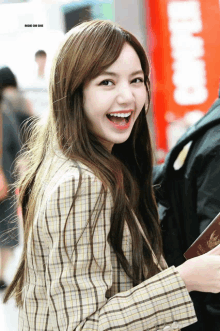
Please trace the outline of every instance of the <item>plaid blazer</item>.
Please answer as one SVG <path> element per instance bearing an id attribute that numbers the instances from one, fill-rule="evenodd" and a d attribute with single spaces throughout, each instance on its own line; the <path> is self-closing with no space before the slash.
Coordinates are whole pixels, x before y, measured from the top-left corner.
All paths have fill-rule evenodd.
<path id="1" fill-rule="evenodd" d="M 79 169 L 77 165 L 66 159 L 62 154 L 56 153 L 53 158 L 45 162 L 44 171 L 37 180 L 42 181 L 42 189 L 37 199 L 33 227 L 28 239 L 27 262 L 26 272 L 22 294 L 23 300 L 23 305 L 19 312 L 19 331 L 66 331 L 81 330 L 85 331 L 130 330 L 140 331 L 147 330 L 176 330 L 189 325 L 197 321 L 193 305 L 188 292 L 182 279 L 174 267 L 170 267 L 151 278 L 134 287 L 131 281 L 121 267 L 107 239 L 110 228 L 110 218 L 112 202 L 111 193 L 107 194 L 106 203 L 98 213 L 101 204 L 97 202 L 102 185 L 99 179 L 85 166 L 81 164 L 82 181 L 77 198 L 73 204 L 73 199 L 79 183 Z M 132 251 L 131 238 L 128 227 L 124 226 L 123 249 L 127 258 L 131 263 Z M 98 215 L 98 221 L 95 228 L 96 215 Z M 91 245 L 91 235 L 93 235 L 93 245 Z"/>

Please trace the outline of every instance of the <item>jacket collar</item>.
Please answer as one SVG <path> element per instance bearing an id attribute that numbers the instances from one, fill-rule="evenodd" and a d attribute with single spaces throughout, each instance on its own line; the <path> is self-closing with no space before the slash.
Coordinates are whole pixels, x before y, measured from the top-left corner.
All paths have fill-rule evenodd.
<path id="1" fill-rule="evenodd" d="M 169 171 L 169 168 L 173 170 L 173 164 L 183 147 L 189 142 L 195 139 L 208 129 L 218 124 L 220 124 L 220 98 L 218 98 L 213 104 L 210 109 L 198 122 L 188 129 L 185 133 L 178 141 L 171 151 L 168 154 L 165 161 L 163 169 L 165 173 L 165 171 Z"/>

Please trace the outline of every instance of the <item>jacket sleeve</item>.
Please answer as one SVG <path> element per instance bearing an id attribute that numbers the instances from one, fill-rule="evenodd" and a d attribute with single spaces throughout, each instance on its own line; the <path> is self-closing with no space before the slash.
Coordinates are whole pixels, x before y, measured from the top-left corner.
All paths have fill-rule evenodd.
<path id="1" fill-rule="evenodd" d="M 85 331 L 130 330 L 141 331 L 154 329 L 163 330 L 163 326 L 174 325 L 178 329 L 196 322 L 194 308 L 188 292 L 182 279 L 174 267 L 169 268 L 125 292 L 119 293 L 108 299 L 106 297 L 106 292 L 112 285 L 112 270 L 110 246 L 107 239 L 110 228 L 111 198 L 109 194 L 105 205 L 102 205 L 101 213 L 97 213 L 100 206 L 97 202 L 101 188 L 101 182 L 94 176 L 88 175 L 83 178 L 82 184 L 71 211 L 70 209 L 76 189 L 76 181 L 72 178 L 61 184 L 51 196 L 47 202 L 46 215 L 46 234 L 49 247 L 49 256 L 46 268 L 47 272 L 47 293 L 53 330 L 81 330 Z M 67 257 L 64 246 L 64 231 L 66 249 L 71 261 Z M 95 228 L 96 215 L 99 218 Z M 65 222 L 68 216 L 68 223 Z M 90 242 L 93 237 L 93 244 Z"/>
<path id="2" fill-rule="evenodd" d="M 205 230 L 205 229 L 216 215 L 220 212 L 220 184 L 219 186 L 220 174 L 219 168 L 220 160 L 219 143 L 217 144 L 218 148 L 213 149 L 210 153 L 205 156 L 203 161 L 201 164 L 201 170 L 198 174 L 197 181 L 197 213 L 200 226 L 200 233 Z"/>
<path id="3" fill-rule="evenodd" d="M 201 234 L 214 218 L 220 211 L 220 170 L 219 166 L 220 162 L 220 150 L 219 152 L 220 140 L 219 136 L 220 132 L 218 125 L 216 128 L 211 130 L 208 136 L 203 136 L 206 140 L 202 146 L 206 146 L 206 150 L 203 150 L 202 156 L 202 160 L 197 160 L 201 162 L 196 162 L 197 170 L 197 212 L 200 232 Z M 220 329 L 220 293 L 216 294 L 210 293 L 203 293 L 206 294 L 205 299 L 203 299 L 207 313 L 204 314 L 205 319 L 207 320 L 207 324 L 210 326 L 210 330 Z M 211 320 L 211 324 L 209 323 Z"/>

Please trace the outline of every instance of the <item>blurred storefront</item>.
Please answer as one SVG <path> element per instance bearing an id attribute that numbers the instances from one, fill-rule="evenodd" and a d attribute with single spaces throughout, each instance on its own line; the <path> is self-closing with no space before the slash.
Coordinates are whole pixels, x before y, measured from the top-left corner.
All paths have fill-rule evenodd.
<path id="1" fill-rule="evenodd" d="M 146 26 L 148 26 L 148 39 L 152 63 L 153 93 L 153 105 L 156 133 L 158 161 L 162 162 L 167 151 L 174 145 L 176 141 L 183 133 L 189 125 L 191 125 L 207 112 L 210 106 L 217 97 L 220 72 L 219 57 L 220 59 L 220 44 L 219 40 L 220 30 L 220 4 L 219 0 L 162 0 L 158 1 L 152 0 L 146 0 Z"/>

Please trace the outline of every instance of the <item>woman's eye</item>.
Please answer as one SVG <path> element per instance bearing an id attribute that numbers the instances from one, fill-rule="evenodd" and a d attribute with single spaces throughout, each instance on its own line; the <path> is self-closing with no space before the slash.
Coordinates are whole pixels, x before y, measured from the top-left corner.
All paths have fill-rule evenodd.
<path id="1" fill-rule="evenodd" d="M 101 82 L 100 85 L 111 86 L 113 85 L 113 82 L 109 80 L 105 80 Z"/>
<path id="2" fill-rule="evenodd" d="M 131 82 L 134 83 L 143 83 L 144 82 L 143 78 L 136 78 Z"/>

